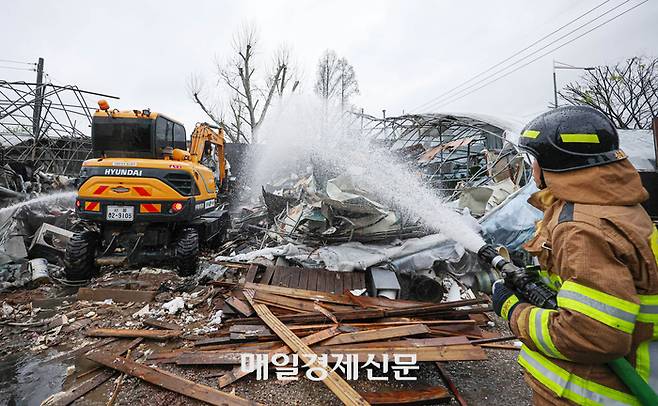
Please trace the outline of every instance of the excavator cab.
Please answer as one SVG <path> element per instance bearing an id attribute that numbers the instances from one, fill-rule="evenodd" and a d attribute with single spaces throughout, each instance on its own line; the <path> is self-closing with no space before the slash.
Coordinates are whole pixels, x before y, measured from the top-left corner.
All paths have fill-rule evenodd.
<path id="1" fill-rule="evenodd" d="M 94 117 L 92 123 L 92 153 L 94 157 L 117 158 L 127 158 L 134 157 L 139 158 L 164 159 L 167 148 L 186 150 L 186 134 L 183 125 L 161 114 L 152 113 L 148 110 L 134 110 L 129 112 L 116 112 L 107 116 L 99 115 Z"/>
<path id="2" fill-rule="evenodd" d="M 92 121 L 92 158 L 83 163 L 79 177 L 76 211 L 85 222 L 85 228 L 71 238 L 66 250 L 65 269 L 68 279 L 75 280 L 90 279 L 102 265 L 127 265 L 148 262 L 173 262 L 181 275 L 192 275 L 197 269 L 199 252 L 201 245 L 213 245 L 222 241 L 229 223 L 228 214 L 217 193 L 226 183 L 223 130 L 204 123 L 196 125 L 188 145 L 183 125 L 167 116 L 147 110 L 111 111 L 106 102 L 101 101 Z M 211 162 L 213 169 L 206 166 L 203 161 Z"/>

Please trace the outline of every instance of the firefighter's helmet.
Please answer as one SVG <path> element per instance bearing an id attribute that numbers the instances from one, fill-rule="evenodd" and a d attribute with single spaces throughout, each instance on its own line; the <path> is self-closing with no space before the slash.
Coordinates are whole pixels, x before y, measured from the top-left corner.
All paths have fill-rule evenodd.
<path id="1" fill-rule="evenodd" d="M 551 110 L 540 115 L 526 125 L 521 134 L 519 146 L 533 155 L 538 161 L 540 167 L 545 171 L 559 172 L 603 165 L 626 159 L 625 153 L 619 149 L 619 138 L 616 128 L 606 116 L 593 108 L 585 106 L 565 106 Z"/>

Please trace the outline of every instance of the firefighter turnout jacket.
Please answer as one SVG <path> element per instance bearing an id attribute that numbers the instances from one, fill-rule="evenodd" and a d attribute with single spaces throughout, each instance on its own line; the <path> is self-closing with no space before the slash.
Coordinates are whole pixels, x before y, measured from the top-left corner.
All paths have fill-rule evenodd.
<path id="1" fill-rule="evenodd" d="M 538 223 L 536 235 L 524 247 L 538 258 L 545 278 L 557 292 L 558 310 L 549 310 L 523 303 L 516 307 L 510 322 L 512 329 L 523 343 L 518 362 L 525 368 L 525 376 L 534 393 L 533 403 L 540 405 L 570 404 L 605 405 L 640 404 L 605 363 L 625 356 L 654 390 L 658 391 L 658 269 L 654 252 L 658 247 L 658 232 L 640 203 L 648 197 L 637 172 L 627 159 L 612 164 L 565 172 L 544 172 L 547 188 L 534 194 L 528 201 L 544 212 L 544 219 Z"/>

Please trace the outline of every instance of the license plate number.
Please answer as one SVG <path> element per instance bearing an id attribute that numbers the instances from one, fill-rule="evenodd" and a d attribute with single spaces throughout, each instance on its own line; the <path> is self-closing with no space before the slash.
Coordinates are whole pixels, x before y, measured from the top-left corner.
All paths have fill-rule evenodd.
<path id="1" fill-rule="evenodd" d="M 108 206 L 106 213 L 106 220 L 111 221 L 134 221 L 134 206 Z"/>

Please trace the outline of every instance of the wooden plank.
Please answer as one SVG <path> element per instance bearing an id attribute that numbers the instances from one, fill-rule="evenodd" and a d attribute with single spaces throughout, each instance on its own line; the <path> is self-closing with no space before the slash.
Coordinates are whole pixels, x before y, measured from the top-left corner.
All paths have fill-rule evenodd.
<path id="1" fill-rule="evenodd" d="M 223 350 L 244 351 L 248 351 L 252 349 L 265 350 L 269 350 L 278 346 L 282 345 L 282 341 L 279 340 L 275 341 L 257 342 L 235 343 L 230 343 L 213 345 L 205 346 L 198 348 L 199 351 L 214 351 Z"/>
<path id="2" fill-rule="evenodd" d="M 297 268 L 291 267 L 289 270 L 289 281 L 287 286 L 294 288 L 299 288 L 299 282 L 301 274 L 301 268 Z"/>
<path id="3" fill-rule="evenodd" d="M 473 325 L 475 321 L 469 320 L 413 320 L 411 321 L 394 321 L 380 322 L 380 321 L 368 323 L 348 323 L 347 325 L 355 327 L 361 327 L 370 329 L 374 329 L 383 327 L 416 324 L 424 324 L 429 326 L 433 326 L 438 325 L 438 326 L 455 325 L 466 328 Z"/>
<path id="4" fill-rule="evenodd" d="M 343 295 L 348 297 L 352 303 L 356 304 L 362 307 L 379 308 L 385 309 L 404 308 L 425 306 L 429 303 L 416 301 L 402 300 L 398 299 L 394 300 L 382 297 L 356 296 L 350 293 Z"/>
<path id="5" fill-rule="evenodd" d="M 242 354 L 250 353 L 251 354 L 260 354 L 267 353 L 269 350 L 251 350 L 247 351 L 208 351 L 188 352 L 184 352 L 178 355 L 175 359 L 175 363 L 178 365 L 230 365 L 241 364 Z"/>
<path id="6" fill-rule="evenodd" d="M 259 268 L 257 264 L 250 264 L 250 265 L 246 274 L 245 278 L 245 282 L 254 282 L 258 269 Z"/>
<path id="7" fill-rule="evenodd" d="M 320 292 L 329 292 L 326 288 L 327 281 L 326 283 L 326 281 L 327 273 L 325 272 L 318 271 L 317 274 L 316 286 L 316 290 Z"/>
<path id="8" fill-rule="evenodd" d="M 336 272 L 335 275 L 335 293 L 338 294 L 343 294 L 344 290 L 348 288 L 345 284 L 345 273 L 341 272 Z"/>
<path id="9" fill-rule="evenodd" d="M 281 268 L 277 271 L 280 275 L 280 279 L 278 285 L 289 287 L 290 271 L 288 267 L 279 267 Z"/>
<path id="10" fill-rule="evenodd" d="M 300 339 L 301 341 L 307 345 L 312 345 L 333 337 L 339 333 L 338 328 L 332 327 Z M 246 371 L 240 367 L 235 367 L 229 372 L 220 377 L 218 381 L 218 386 L 222 388 L 253 372 Z M 268 357 L 271 357 L 277 354 L 289 354 L 291 351 L 287 345 L 283 345 L 268 351 Z M 245 349 L 240 349 L 240 351 L 245 351 Z"/>
<path id="11" fill-rule="evenodd" d="M 271 267 L 274 269 L 272 279 L 270 283 L 271 286 L 280 286 L 281 277 L 284 272 L 282 271 L 280 267 Z"/>
<path id="12" fill-rule="evenodd" d="M 215 405 L 258 405 L 258 403 L 200 384 L 160 369 L 139 364 L 131 360 L 113 355 L 105 352 L 93 352 L 87 356 L 89 359 L 119 371 L 136 377 L 171 391 L 202 401 Z"/>
<path id="13" fill-rule="evenodd" d="M 451 346 L 431 347 L 387 347 L 389 346 L 363 348 L 355 347 L 343 346 L 338 350 L 333 347 L 319 346 L 313 349 L 316 353 L 320 353 L 337 356 L 341 353 L 343 357 L 347 354 L 353 354 L 358 357 L 359 362 L 365 362 L 371 354 L 377 359 L 382 359 L 383 355 L 387 354 L 389 359 L 393 359 L 396 354 L 415 354 L 417 358 L 417 362 L 442 361 L 468 361 L 483 360 L 487 359 L 487 355 L 482 348 L 470 345 L 449 345 Z"/>
<path id="14" fill-rule="evenodd" d="M 313 270 L 307 269 L 302 268 L 299 273 L 299 279 L 298 283 L 296 287 L 300 289 L 308 289 L 309 274 L 313 273 Z"/>
<path id="15" fill-rule="evenodd" d="M 83 288 L 78 289 L 77 298 L 78 300 L 99 301 L 103 301 L 107 299 L 111 299 L 115 302 L 149 302 L 153 301 L 156 295 L 157 291 L 149 291 L 102 288 Z"/>
<path id="16" fill-rule="evenodd" d="M 182 330 L 148 330 L 126 329 L 100 328 L 93 328 L 85 332 L 86 336 L 97 337 L 125 337 L 134 338 L 138 337 L 159 340 L 163 340 L 171 338 L 178 337 L 182 334 Z"/>
<path id="17" fill-rule="evenodd" d="M 309 271 L 308 274 L 308 278 L 307 285 L 306 289 L 309 291 L 316 291 L 318 276 L 318 272 L 314 270 L 315 271 Z"/>
<path id="18" fill-rule="evenodd" d="M 272 332 L 265 325 L 259 324 L 237 324 L 229 327 L 229 333 L 247 333 L 251 335 L 263 336 L 268 335 L 272 335 Z"/>
<path id="19" fill-rule="evenodd" d="M 458 314 L 461 312 L 453 309 L 457 307 L 468 306 L 487 302 L 487 299 L 472 299 L 468 300 L 464 300 L 453 302 L 448 302 L 436 304 L 427 304 L 419 306 L 397 309 L 385 310 L 386 317 L 393 317 L 416 316 L 423 314 L 442 313 L 447 313 Z M 467 313 L 475 313 L 477 309 L 469 309 Z"/>
<path id="20" fill-rule="evenodd" d="M 452 379 L 452 378 L 449 374 L 441 364 L 441 362 L 435 362 L 435 364 L 443 381 L 448 385 L 448 387 L 454 396 L 456 401 L 458 402 L 460 406 L 468 406 L 465 400 L 461 394 L 458 390 Z"/>
<path id="21" fill-rule="evenodd" d="M 265 285 L 269 285 L 270 282 L 273 276 L 275 269 L 276 268 L 272 266 L 268 266 L 259 283 Z"/>
<path id="22" fill-rule="evenodd" d="M 52 395 L 41 403 L 42 406 L 66 406 L 78 399 L 104 383 L 117 374 L 117 371 L 103 369 L 93 376 L 94 377 L 89 378 L 65 391 L 60 392 Z"/>
<path id="23" fill-rule="evenodd" d="M 315 304 L 313 301 L 294 298 L 260 291 L 255 291 L 255 298 L 256 301 L 296 310 L 304 312 L 318 312 L 315 308 Z M 339 311 L 337 312 L 355 310 L 358 309 L 352 305 L 344 305 L 328 303 L 324 303 L 323 306 L 331 311 Z"/>
<path id="24" fill-rule="evenodd" d="M 333 345 L 331 347 L 332 349 L 339 350 L 354 348 L 381 348 L 382 346 L 405 347 L 431 347 L 453 345 L 462 345 L 471 343 L 466 337 L 461 336 L 457 337 L 439 337 L 418 339 L 408 338 L 402 340 L 390 341 L 382 341 L 366 342 L 355 344 Z M 323 343 L 323 347 L 329 344 Z"/>
<path id="25" fill-rule="evenodd" d="M 267 327 L 260 325 L 234 325 L 229 328 L 229 335 L 232 341 L 243 340 L 256 340 L 260 337 L 269 337 L 273 334 Z"/>
<path id="26" fill-rule="evenodd" d="M 359 392 L 371 405 L 416 405 L 430 403 L 434 403 L 440 400 L 447 399 L 451 397 L 447 389 L 438 387 L 418 388 L 411 390 L 401 390 L 382 392 Z"/>
<path id="27" fill-rule="evenodd" d="M 263 285 L 246 283 L 244 288 L 252 289 L 259 292 L 263 292 L 295 298 L 339 304 L 353 306 L 354 304 L 350 297 L 343 295 L 338 295 L 325 292 L 301 289 L 296 289 L 280 286 Z"/>
<path id="28" fill-rule="evenodd" d="M 499 349 L 510 350 L 519 351 L 520 349 L 521 348 L 513 345 L 505 344 L 488 344 L 484 343 L 486 344 L 481 344 L 478 346 L 485 348 Z"/>
<path id="29" fill-rule="evenodd" d="M 180 326 L 174 323 L 171 323 L 155 319 L 150 318 L 149 319 L 145 319 L 142 323 L 148 326 L 167 330 L 182 330 L 182 326 Z"/>
<path id="30" fill-rule="evenodd" d="M 335 312 L 333 314 L 339 322 L 359 320 L 363 320 L 378 319 L 384 317 L 384 310 L 355 310 L 357 311 Z M 317 313 L 315 314 L 300 314 L 280 316 L 279 319 L 284 322 L 301 324 L 306 323 L 319 323 L 326 322 L 326 316 Z M 231 319 L 226 321 L 225 325 L 230 325 L 238 323 L 246 323 L 259 322 L 262 320 L 254 316 L 254 318 L 242 319 Z"/>
<path id="31" fill-rule="evenodd" d="M 271 312 L 265 305 L 254 303 L 254 290 L 245 290 L 244 294 L 260 318 L 306 363 L 311 367 L 325 369 L 327 376 L 322 382 L 346 405 L 368 405 L 368 403 L 344 380 L 331 368 L 320 363 L 311 349 L 298 337 L 291 331 L 275 316 Z"/>
<path id="32" fill-rule="evenodd" d="M 355 288 L 356 289 L 357 288 L 362 289 L 366 287 L 365 276 L 365 272 L 357 272 L 358 278 L 357 284 Z"/>
<path id="33" fill-rule="evenodd" d="M 255 313 L 249 304 L 233 296 L 229 296 L 225 299 L 225 303 L 233 308 L 246 317 L 250 317 Z"/>
<path id="34" fill-rule="evenodd" d="M 416 324 L 414 325 L 390 327 L 376 330 L 368 330 L 341 334 L 325 342 L 324 345 L 332 345 L 356 343 L 381 340 L 392 338 L 402 337 L 429 333 L 430 329 L 425 324 Z"/>
<path id="35" fill-rule="evenodd" d="M 348 291 L 354 289 L 353 287 L 354 283 L 356 277 L 355 272 L 344 272 L 343 274 L 344 278 L 343 283 L 343 291 L 348 290 Z"/>
<path id="36" fill-rule="evenodd" d="M 324 276 L 324 283 L 323 290 L 324 290 L 331 293 L 338 294 L 341 292 L 336 292 L 335 287 L 335 282 L 336 280 L 333 274 L 328 272 L 323 272 Z"/>
<path id="37" fill-rule="evenodd" d="M 57 393 L 51 396 L 42 403 L 42 406 L 64 406 L 69 404 L 93 390 L 104 383 L 111 378 L 116 375 L 116 371 L 102 369 L 96 375 L 68 389 L 68 390 Z M 140 344 L 144 340 L 141 338 L 137 338 L 126 344 L 121 344 L 111 352 L 116 356 L 119 356 Z M 87 372 L 88 373 L 93 371 L 93 369 Z"/>

